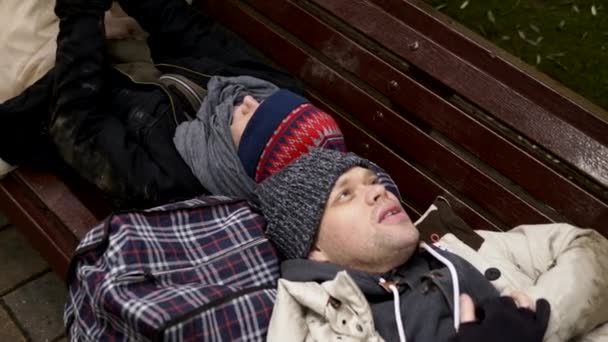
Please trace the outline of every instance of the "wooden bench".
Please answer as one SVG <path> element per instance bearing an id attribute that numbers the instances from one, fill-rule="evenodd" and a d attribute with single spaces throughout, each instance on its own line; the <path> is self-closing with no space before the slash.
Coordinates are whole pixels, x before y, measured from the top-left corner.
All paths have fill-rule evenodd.
<path id="1" fill-rule="evenodd" d="M 196 1 L 192 5 L 215 18 L 250 42 L 271 60 L 286 68 L 305 82 L 308 98 L 334 115 L 344 132 L 349 149 L 375 161 L 388 170 L 399 185 L 409 212 L 415 217 L 421 214 L 438 194 L 448 198 L 458 214 L 476 229 L 506 230 L 517 225 L 560 221 L 593 228 L 608 237 L 608 114 L 442 16 L 435 13 L 421 1 L 387 0 L 230 0 Z M 43 171 L 21 168 L 0 183 L 0 209 L 17 225 L 48 260 L 58 273 L 64 275 L 71 252 L 88 229 L 109 212 L 109 208 L 79 185 Z"/>

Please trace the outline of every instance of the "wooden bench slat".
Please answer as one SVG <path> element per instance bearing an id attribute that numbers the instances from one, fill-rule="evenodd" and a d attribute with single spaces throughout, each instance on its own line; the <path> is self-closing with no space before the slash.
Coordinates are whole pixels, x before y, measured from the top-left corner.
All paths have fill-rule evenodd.
<path id="1" fill-rule="evenodd" d="M 476 39 L 467 32 L 463 33 L 461 28 L 450 25 L 451 19 L 442 20 L 443 14 L 432 13 L 429 4 L 422 0 L 370 0 L 378 6 L 424 35 L 515 90 L 564 120 L 591 137 L 604 145 L 608 145 L 608 113 L 600 108 L 592 104 L 552 81 L 546 81 L 547 77 L 525 66 L 526 72 L 515 59 L 500 51 L 486 42 Z"/>
<path id="2" fill-rule="evenodd" d="M 558 156 L 591 176 L 603 185 L 608 187 L 608 148 L 546 110 L 512 89 L 494 79 L 489 75 L 471 65 L 441 46 L 423 36 L 419 33 L 376 6 L 363 0 L 310 0 L 374 39 L 387 48 L 435 78 L 521 132 L 532 140 L 536 141 Z"/>
<path id="3" fill-rule="evenodd" d="M 515 145 L 418 83 L 405 74 L 380 59 L 322 21 L 295 4 L 280 0 L 250 1 L 251 6 L 303 41 L 314 49 L 318 50 L 347 70 L 356 75 L 392 100 L 423 120 L 448 137 L 462 145 L 478 157 L 522 186 L 537 198 L 580 225 L 599 228 L 608 220 L 608 205 L 528 154 Z M 391 88 L 393 80 L 399 86 Z M 301 25 L 304 21 L 308 25 Z"/>
<path id="4" fill-rule="evenodd" d="M 71 233 L 76 236 L 78 240 L 82 239 L 85 235 L 103 216 L 98 216 L 92 213 L 88 207 L 82 202 L 82 197 L 77 196 L 68 186 L 68 185 L 55 175 L 39 170 L 25 167 L 17 170 L 14 174 L 28 189 L 30 193 L 35 194 L 48 210 L 53 213 L 64 226 L 69 228 Z"/>

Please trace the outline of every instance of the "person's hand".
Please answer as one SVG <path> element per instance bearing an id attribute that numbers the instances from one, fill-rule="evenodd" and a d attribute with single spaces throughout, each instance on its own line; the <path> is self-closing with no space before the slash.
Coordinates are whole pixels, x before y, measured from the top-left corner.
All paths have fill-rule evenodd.
<path id="1" fill-rule="evenodd" d="M 113 40 L 123 40 L 127 39 L 144 40 L 147 35 L 145 31 L 142 29 L 134 18 L 127 16 L 122 17 L 114 15 L 111 11 L 106 11 L 104 19 L 106 39 Z"/>
<path id="2" fill-rule="evenodd" d="M 460 315 L 461 323 L 459 331 L 451 338 L 449 342 L 483 342 L 487 341 L 502 342 L 542 342 L 550 318 L 550 305 L 544 298 L 536 301 L 536 313 L 532 308 L 531 299 L 522 293 L 515 293 L 508 297 L 499 297 L 486 300 L 476 307 L 470 296 L 463 294 L 460 298 Z"/>
<path id="3" fill-rule="evenodd" d="M 530 297 L 524 293 L 520 291 L 513 291 L 512 293 L 507 296 L 511 297 L 514 301 L 517 307 L 520 308 L 527 308 L 533 311 L 536 311 L 535 303 L 533 303 Z"/>

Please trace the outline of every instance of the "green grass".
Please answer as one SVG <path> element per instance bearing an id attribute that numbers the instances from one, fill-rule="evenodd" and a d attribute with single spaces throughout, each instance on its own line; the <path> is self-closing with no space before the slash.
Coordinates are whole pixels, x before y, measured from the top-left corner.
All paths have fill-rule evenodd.
<path id="1" fill-rule="evenodd" d="M 549 76 L 603 108 L 608 110 L 608 1 L 602 0 L 427 0 L 432 6 L 483 36 L 490 41 L 535 67 Z"/>

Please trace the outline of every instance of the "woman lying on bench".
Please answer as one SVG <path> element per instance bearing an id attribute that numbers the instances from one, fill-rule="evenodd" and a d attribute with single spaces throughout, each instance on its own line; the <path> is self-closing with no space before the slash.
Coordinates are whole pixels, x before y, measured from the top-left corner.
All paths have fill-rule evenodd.
<path id="1" fill-rule="evenodd" d="M 118 70 L 111 67 L 105 53 L 104 26 L 104 12 L 111 7 L 111 0 L 80 1 L 76 0 L 57 0 L 55 10 L 60 22 L 51 106 L 50 134 L 62 158 L 82 176 L 105 192 L 120 206 L 146 206 L 207 193 L 246 197 L 250 195 L 255 184 L 313 146 L 345 150 L 342 134 L 333 119 L 300 96 L 302 85 L 293 77 L 269 65 L 241 40 L 208 18 L 191 10 L 185 1 L 155 0 L 145 2 L 129 0 L 121 1 L 120 5 L 150 34 L 148 42 L 155 65 Z"/>

